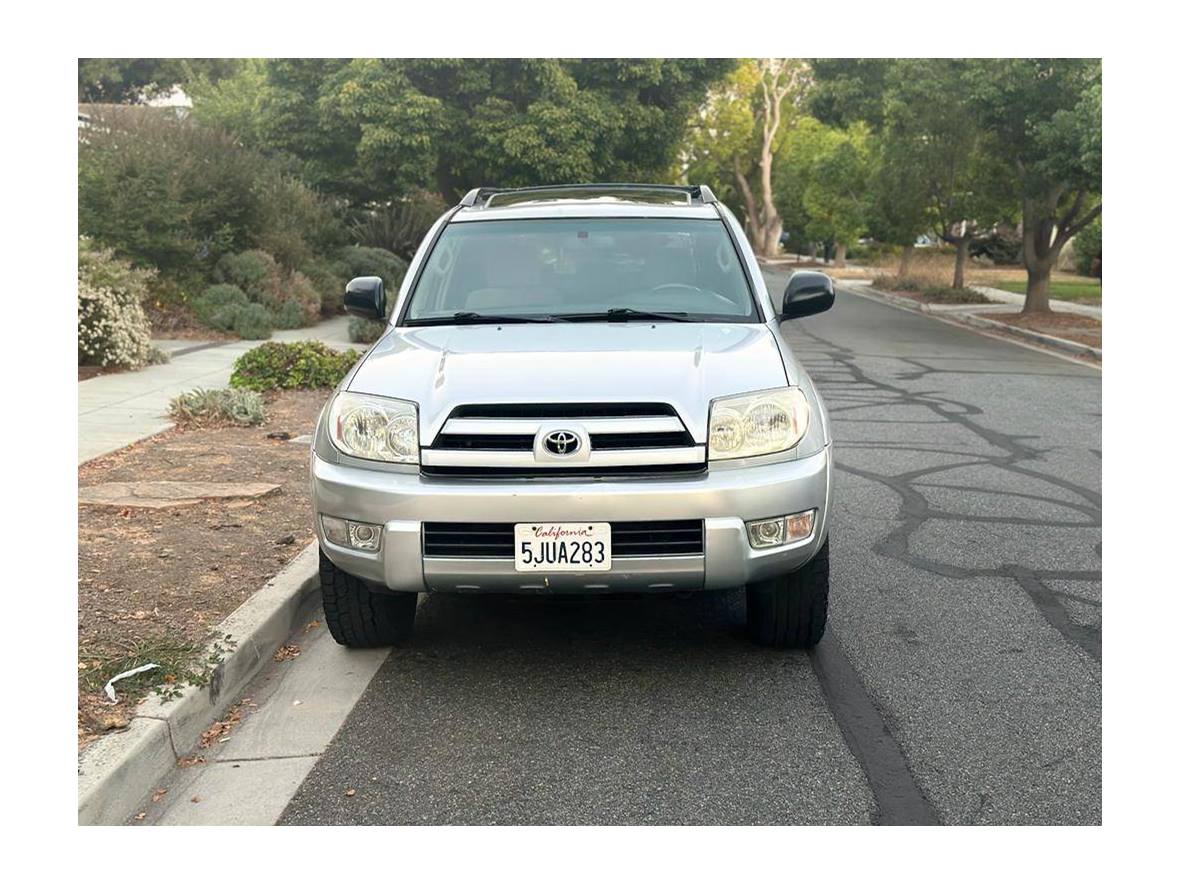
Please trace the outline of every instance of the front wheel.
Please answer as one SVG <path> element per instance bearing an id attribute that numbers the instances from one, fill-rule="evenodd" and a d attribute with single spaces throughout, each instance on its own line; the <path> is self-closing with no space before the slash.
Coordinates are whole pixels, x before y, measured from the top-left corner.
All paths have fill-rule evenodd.
<path id="1" fill-rule="evenodd" d="M 412 632 L 417 603 L 417 592 L 374 592 L 364 580 L 340 570 L 320 549 L 320 574 L 325 620 L 330 633 L 337 643 L 352 648 L 372 648 L 389 646 L 409 638 Z"/>
<path id="2" fill-rule="evenodd" d="M 756 643 L 777 648 L 812 649 L 823 636 L 827 618 L 829 579 L 829 545 L 826 539 L 824 544 L 812 559 L 796 572 L 748 585 L 746 591 L 747 625 L 751 637 Z"/>

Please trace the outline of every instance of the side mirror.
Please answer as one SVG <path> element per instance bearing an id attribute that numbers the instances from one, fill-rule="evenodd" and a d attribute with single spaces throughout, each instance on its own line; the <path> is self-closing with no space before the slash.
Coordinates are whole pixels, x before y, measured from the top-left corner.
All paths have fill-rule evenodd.
<path id="1" fill-rule="evenodd" d="M 375 276 L 353 278 L 347 285 L 343 301 L 345 309 L 348 313 L 368 319 L 381 320 L 385 319 L 386 299 L 382 278 Z"/>
<path id="2" fill-rule="evenodd" d="M 781 320 L 795 319 L 812 315 L 828 310 L 834 305 L 835 295 L 834 283 L 828 275 L 819 272 L 797 271 L 789 278 L 784 296 Z"/>

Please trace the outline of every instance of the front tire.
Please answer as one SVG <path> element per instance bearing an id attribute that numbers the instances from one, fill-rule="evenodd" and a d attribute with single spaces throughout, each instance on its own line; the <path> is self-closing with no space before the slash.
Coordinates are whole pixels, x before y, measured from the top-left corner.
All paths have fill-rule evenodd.
<path id="1" fill-rule="evenodd" d="M 341 570 L 331 562 L 321 549 L 319 567 L 325 617 L 329 632 L 337 643 L 352 648 L 373 648 L 394 645 L 409 638 L 412 633 L 417 603 L 417 592 L 374 592 L 366 581 Z"/>
<path id="2" fill-rule="evenodd" d="M 777 648 L 794 649 L 811 649 L 818 643 L 824 634 L 827 619 L 829 580 L 829 545 L 827 540 L 812 559 L 796 572 L 748 585 L 746 591 L 747 625 L 751 638 L 758 644 Z"/>

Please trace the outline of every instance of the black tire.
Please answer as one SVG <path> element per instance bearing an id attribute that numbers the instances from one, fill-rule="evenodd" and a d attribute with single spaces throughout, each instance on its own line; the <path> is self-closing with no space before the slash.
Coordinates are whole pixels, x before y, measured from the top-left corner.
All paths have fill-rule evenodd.
<path id="1" fill-rule="evenodd" d="M 812 560 L 796 572 L 768 580 L 746 586 L 747 625 L 751 637 L 756 643 L 777 648 L 798 649 L 811 649 L 820 641 L 825 631 L 827 617 L 829 582 L 829 546 L 827 539 Z"/>
<path id="2" fill-rule="evenodd" d="M 372 648 L 389 646 L 408 639 L 412 633 L 417 603 L 417 592 L 374 592 L 366 581 L 339 570 L 320 549 L 320 575 L 325 619 L 330 633 L 337 643 L 352 648 Z"/>

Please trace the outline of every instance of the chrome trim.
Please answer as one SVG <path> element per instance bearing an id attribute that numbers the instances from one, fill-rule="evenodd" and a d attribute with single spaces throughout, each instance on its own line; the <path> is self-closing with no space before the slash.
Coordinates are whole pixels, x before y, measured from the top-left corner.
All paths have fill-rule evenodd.
<path id="1" fill-rule="evenodd" d="M 420 463 L 424 466 L 505 467 L 528 467 L 540 470 L 568 468 L 571 463 L 587 467 L 639 466 L 669 464 L 704 463 L 706 459 L 706 449 L 704 445 L 689 447 L 605 450 L 589 451 L 589 457 L 583 460 L 565 459 L 539 462 L 532 451 L 464 450 L 443 450 L 425 448 L 420 450 Z"/>
<path id="2" fill-rule="evenodd" d="M 441 434 L 498 435 L 535 435 L 544 424 L 561 424 L 561 419 L 506 419 L 484 418 L 452 418 L 447 420 L 442 429 Z M 677 416 L 653 417 L 572 419 L 569 423 L 576 423 L 587 432 L 592 434 L 613 433 L 651 433 L 682 432 L 686 428 Z"/>
<path id="3" fill-rule="evenodd" d="M 612 560 L 612 570 L 599 572 L 549 572 L 543 573 L 515 572 L 512 559 L 479 559 L 428 557 L 422 558 L 422 578 L 428 590 L 442 592 L 512 591 L 517 592 L 603 592 L 700 590 L 705 584 L 706 563 L 703 555 L 669 557 L 637 557 Z"/>

